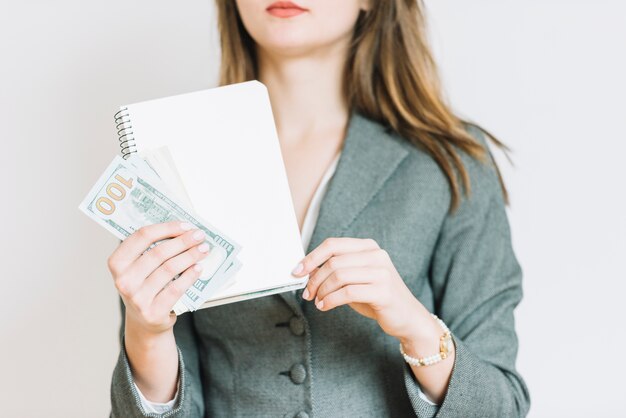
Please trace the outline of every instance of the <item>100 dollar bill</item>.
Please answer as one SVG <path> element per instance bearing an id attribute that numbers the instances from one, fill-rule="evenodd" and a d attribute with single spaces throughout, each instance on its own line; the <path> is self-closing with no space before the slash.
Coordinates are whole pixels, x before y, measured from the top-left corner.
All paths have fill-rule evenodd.
<path id="1" fill-rule="evenodd" d="M 226 278 L 232 276 L 232 271 L 228 271 L 235 263 L 235 256 L 240 250 L 240 246 L 211 225 L 191 213 L 171 198 L 172 194 L 168 195 L 166 186 L 158 181 L 156 177 L 148 173 L 142 174 L 140 168 L 117 155 L 78 207 L 79 209 L 119 238 L 123 240 L 143 226 L 176 220 L 188 222 L 206 233 L 205 241 L 210 248 L 208 257 L 201 261 L 203 268 L 202 274 L 180 299 L 173 309 L 177 314 L 187 311 L 197 310 L 212 293 L 224 284 Z"/>

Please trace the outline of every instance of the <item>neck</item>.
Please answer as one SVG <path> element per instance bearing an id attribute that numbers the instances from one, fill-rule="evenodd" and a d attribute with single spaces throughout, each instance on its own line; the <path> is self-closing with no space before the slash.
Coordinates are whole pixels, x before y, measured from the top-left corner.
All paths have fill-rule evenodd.
<path id="1" fill-rule="evenodd" d="M 342 84 L 346 52 L 346 45 L 303 56 L 281 56 L 259 49 L 259 79 L 268 89 L 279 138 L 284 143 L 294 143 L 304 141 L 308 137 L 315 137 L 317 133 L 340 129 L 346 125 L 349 110 L 343 96 Z"/>

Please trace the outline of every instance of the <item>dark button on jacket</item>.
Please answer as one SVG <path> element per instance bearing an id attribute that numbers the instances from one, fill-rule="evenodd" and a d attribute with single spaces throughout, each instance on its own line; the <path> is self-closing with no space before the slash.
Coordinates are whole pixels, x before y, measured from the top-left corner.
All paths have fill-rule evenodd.
<path id="1" fill-rule="evenodd" d="M 305 331 L 304 323 L 303 319 L 297 316 L 293 316 L 290 320 L 289 323 L 289 327 L 291 331 L 294 335 L 299 336 L 303 335 Z"/>
<path id="2" fill-rule="evenodd" d="M 305 367 L 301 364 L 295 364 L 291 367 L 290 372 L 290 377 L 292 381 L 296 384 L 302 384 L 306 378 L 306 371 Z"/>

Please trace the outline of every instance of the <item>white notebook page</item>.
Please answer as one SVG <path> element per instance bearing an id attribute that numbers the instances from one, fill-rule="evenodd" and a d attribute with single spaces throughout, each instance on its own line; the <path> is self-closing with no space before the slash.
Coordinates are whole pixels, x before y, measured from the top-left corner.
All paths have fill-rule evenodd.
<path id="1" fill-rule="evenodd" d="M 243 265 L 236 275 L 235 283 L 217 292 L 209 301 L 215 301 L 214 305 L 250 298 L 232 297 L 243 294 L 283 286 L 281 290 L 264 292 L 258 296 L 304 287 L 309 276 L 296 280 L 290 273 L 304 255 L 301 240 L 267 91 L 264 85 L 256 80 L 232 85 L 128 105 L 128 111 L 137 151 L 167 145 L 198 215 L 222 230 L 243 247 L 238 256 Z"/>

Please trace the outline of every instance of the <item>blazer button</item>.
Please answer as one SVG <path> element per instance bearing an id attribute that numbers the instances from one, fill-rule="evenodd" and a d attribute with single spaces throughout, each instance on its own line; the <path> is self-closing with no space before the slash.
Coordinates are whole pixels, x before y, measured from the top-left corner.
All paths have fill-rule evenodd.
<path id="1" fill-rule="evenodd" d="M 291 331 L 294 335 L 299 336 L 303 335 L 305 331 L 304 321 L 303 318 L 297 316 L 293 316 L 292 318 L 291 316 L 289 323 L 289 327 Z"/>
<path id="2" fill-rule="evenodd" d="M 301 384 L 305 381 L 306 377 L 306 371 L 305 367 L 301 364 L 295 364 L 291 367 L 290 372 L 290 377 L 293 383 L 297 384 Z"/>
<path id="3" fill-rule="evenodd" d="M 308 413 L 304 411 L 300 411 L 293 417 L 296 418 L 309 418 L 309 414 Z"/>

